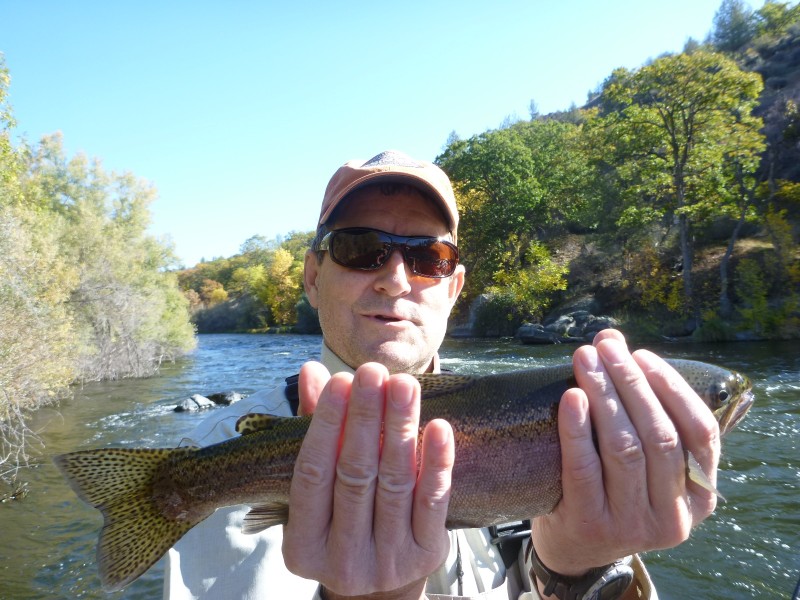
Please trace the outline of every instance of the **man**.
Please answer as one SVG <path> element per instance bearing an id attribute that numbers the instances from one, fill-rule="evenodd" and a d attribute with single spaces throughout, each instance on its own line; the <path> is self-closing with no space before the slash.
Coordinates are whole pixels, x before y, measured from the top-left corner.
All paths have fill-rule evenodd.
<path id="1" fill-rule="evenodd" d="M 531 544 L 522 544 L 517 560 L 505 561 L 486 530 L 447 531 L 444 527 L 454 453 L 450 424 L 434 419 L 424 430 L 419 473 L 416 456 L 420 390 L 410 373 L 439 372 L 438 352 L 451 310 L 463 286 L 465 275 L 456 251 L 458 215 L 449 179 L 435 166 L 389 150 L 368 161 L 351 161 L 336 171 L 327 188 L 312 249 L 306 255 L 304 285 L 311 304 L 318 309 L 323 335 L 321 362 L 303 365 L 299 381 L 300 414 L 315 414 L 297 461 L 291 489 L 289 524 L 249 537 L 238 532 L 247 507 L 220 510 L 185 536 L 169 554 L 165 584 L 166 598 L 366 598 L 403 599 L 469 597 L 491 598 L 586 597 L 606 585 L 603 597 L 656 597 L 642 565 L 635 559 L 636 579 L 630 586 L 630 554 L 673 546 L 687 539 L 690 529 L 714 511 L 715 497 L 685 479 L 684 449 L 692 452 L 714 483 L 719 454 L 718 427 L 709 410 L 682 379 L 658 357 L 643 351 L 630 355 L 619 332 L 607 330 L 573 356 L 578 387 L 565 392 L 559 410 L 564 495 L 552 514 L 532 520 Z M 251 397 L 213 416 L 199 427 L 194 438 L 205 445 L 231 437 L 232 416 L 256 410 L 290 415 L 283 388 Z"/>

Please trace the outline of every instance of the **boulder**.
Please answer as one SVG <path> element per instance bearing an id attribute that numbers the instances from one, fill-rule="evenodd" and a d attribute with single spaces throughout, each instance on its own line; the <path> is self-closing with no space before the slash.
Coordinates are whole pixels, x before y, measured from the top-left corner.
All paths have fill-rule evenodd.
<path id="1" fill-rule="evenodd" d="M 223 392 L 211 394 L 207 397 L 211 400 L 218 405 L 226 406 L 232 404 L 241 400 L 244 396 L 240 393 L 233 391 L 228 392 Z"/>
<path id="2" fill-rule="evenodd" d="M 574 312 L 560 315 L 553 319 L 546 320 L 544 324 L 525 324 L 517 331 L 517 336 L 524 344 L 582 343 L 590 343 L 598 332 L 604 329 L 618 327 L 618 321 L 612 317 L 606 316 L 596 316 L 584 310 L 577 310 Z"/>
<path id="3" fill-rule="evenodd" d="M 174 409 L 175 412 L 194 412 L 214 408 L 218 406 L 227 406 L 241 400 L 244 396 L 237 392 L 225 392 L 215 393 L 205 396 L 198 394 L 194 394 L 190 397 L 180 402 Z"/>
<path id="4" fill-rule="evenodd" d="M 525 344 L 550 344 L 561 343 L 558 334 L 553 331 L 549 331 L 545 330 L 544 326 L 540 324 L 526 324 L 521 326 L 517 333 L 517 337 Z"/>
<path id="5" fill-rule="evenodd" d="M 177 412 L 193 412 L 203 410 L 217 406 L 213 401 L 206 397 L 199 394 L 193 394 L 192 396 L 180 402 L 174 409 Z"/>

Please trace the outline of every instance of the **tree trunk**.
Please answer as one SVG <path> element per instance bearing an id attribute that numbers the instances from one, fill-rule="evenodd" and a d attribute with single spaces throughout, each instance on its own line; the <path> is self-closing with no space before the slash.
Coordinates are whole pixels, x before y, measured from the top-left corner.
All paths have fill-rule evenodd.
<path id="1" fill-rule="evenodd" d="M 693 296 L 692 265 L 693 261 L 691 237 L 690 226 L 689 220 L 685 214 L 680 214 L 679 219 L 680 241 L 683 266 L 682 271 L 682 276 L 684 287 L 684 293 L 688 307 L 694 317 L 695 327 L 699 324 L 699 318 L 698 309 L 695 305 Z"/>
<path id="2" fill-rule="evenodd" d="M 745 221 L 747 208 L 749 203 L 746 203 L 743 207 L 738 221 L 731 235 L 726 251 L 721 260 L 720 265 L 720 316 L 723 318 L 729 318 L 732 312 L 732 305 L 728 291 L 729 285 L 729 273 L 728 271 L 730 258 L 732 254 L 741 229 Z"/>

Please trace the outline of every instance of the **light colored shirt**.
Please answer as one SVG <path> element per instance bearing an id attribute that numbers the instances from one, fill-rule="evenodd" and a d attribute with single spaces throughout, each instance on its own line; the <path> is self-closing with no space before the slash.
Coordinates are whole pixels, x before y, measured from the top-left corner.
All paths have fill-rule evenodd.
<path id="1" fill-rule="evenodd" d="M 224 600 L 319 599 L 319 583 L 293 575 L 284 565 L 282 553 L 282 527 L 273 527 L 256 534 L 242 534 L 241 527 L 249 506 L 236 506 L 219 509 L 207 519 L 189 531 L 167 554 L 164 584 L 164 600 Z M 522 550 L 518 561 L 507 570 L 496 547 L 492 544 L 488 529 L 449 530 L 450 552 L 444 564 L 428 578 L 426 592 L 431 599 L 468 598 L 502 600 L 534 600 L 540 598 L 536 591 L 531 592 L 529 569 Z M 258 392 L 230 406 L 215 412 L 193 431 L 191 438 L 196 445 L 205 446 L 221 442 L 237 435 L 235 424 L 240 416 L 250 413 L 262 413 L 280 416 L 292 416 L 283 386 L 271 390 Z M 323 344 L 321 361 L 331 373 L 354 371 Z M 639 579 L 651 586 L 642 565 Z M 438 355 L 434 360 L 434 372 L 440 372 Z M 638 597 L 656 598 L 655 594 Z M 458 576 L 459 566 L 462 573 L 460 580 Z"/>

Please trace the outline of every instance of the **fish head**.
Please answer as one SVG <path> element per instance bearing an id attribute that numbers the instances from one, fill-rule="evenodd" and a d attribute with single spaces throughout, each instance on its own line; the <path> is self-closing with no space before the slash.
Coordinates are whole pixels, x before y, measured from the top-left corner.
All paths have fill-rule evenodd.
<path id="1" fill-rule="evenodd" d="M 673 365 L 712 411 L 719 424 L 720 434 L 724 435 L 733 429 L 745 416 L 753 404 L 754 397 L 751 391 L 752 384 L 749 378 L 735 371 L 722 367 L 698 361 L 684 360 L 671 361 Z"/>
<path id="2" fill-rule="evenodd" d="M 717 391 L 717 408 L 712 408 L 713 413 L 719 424 L 720 434 L 724 435 L 736 427 L 745 416 L 752 406 L 754 401 L 754 396 L 751 390 L 752 385 L 749 379 L 740 373 L 732 372 L 725 382 Z"/>

